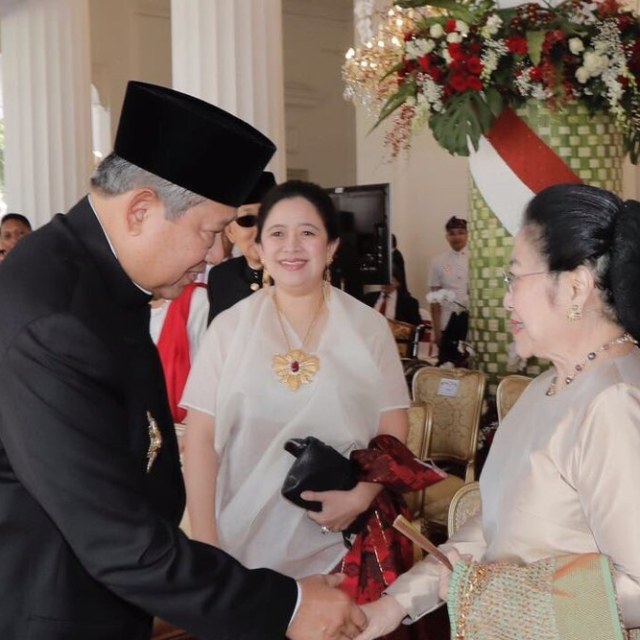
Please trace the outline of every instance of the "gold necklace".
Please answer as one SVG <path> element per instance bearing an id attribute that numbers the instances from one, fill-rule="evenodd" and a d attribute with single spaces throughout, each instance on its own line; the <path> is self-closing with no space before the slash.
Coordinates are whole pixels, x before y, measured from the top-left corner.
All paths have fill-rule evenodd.
<path id="1" fill-rule="evenodd" d="M 604 344 L 594 351 L 589 352 L 583 361 L 575 365 L 574 372 L 568 375 L 564 379 L 565 385 L 571 384 L 577 376 L 579 374 L 583 371 L 586 365 L 596 359 L 599 353 L 607 351 L 612 347 L 619 344 L 629 343 L 638 344 L 636 340 L 628 333 L 624 333 L 624 334 Z M 554 376 L 549 387 L 546 392 L 546 396 L 553 396 L 556 392 L 556 388 L 557 376 Z"/>
<path id="2" fill-rule="evenodd" d="M 304 349 L 320 316 L 325 301 L 324 288 L 323 290 L 318 307 L 302 342 L 301 349 L 292 349 L 282 319 L 282 313 L 274 293 L 273 299 L 280 327 L 286 342 L 288 350 L 285 355 L 277 354 L 273 357 L 272 368 L 281 383 L 285 384 L 290 390 L 295 391 L 299 389 L 301 385 L 310 383 L 319 369 L 319 360 L 318 356 L 306 354 Z"/>

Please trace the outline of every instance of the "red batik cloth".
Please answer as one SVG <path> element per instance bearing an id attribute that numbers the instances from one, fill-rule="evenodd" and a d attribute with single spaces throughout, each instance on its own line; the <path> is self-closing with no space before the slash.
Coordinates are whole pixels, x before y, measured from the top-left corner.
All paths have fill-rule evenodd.
<path id="1" fill-rule="evenodd" d="M 418 460 L 410 450 L 395 437 L 388 435 L 381 435 L 374 438 L 367 449 L 352 451 L 350 458 L 358 470 L 359 481 L 378 483 L 385 487 L 377 496 L 365 514 L 366 522 L 353 541 L 352 547 L 334 571 L 345 575 L 341 588 L 359 604 L 377 600 L 385 589 L 401 574 L 407 571 L 413 564 L 412 542 L 392 527 L 395 517 L 401 514 L 410 520 L 411 516 L 402 496 L 403 493 L 420 490 L 445 478 L 445 473 Z"/>

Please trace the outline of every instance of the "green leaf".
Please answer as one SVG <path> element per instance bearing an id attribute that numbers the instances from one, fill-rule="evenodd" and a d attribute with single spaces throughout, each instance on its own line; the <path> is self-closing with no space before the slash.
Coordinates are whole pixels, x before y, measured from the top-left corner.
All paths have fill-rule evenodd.
<path id="1" fill-rule="evenodd" d="M 528 53 L 534 65 L 539 65 L 542 57 L 542 47 L 546 33 L 542 31 L 528 31 L 526 34 L 526 38 L 528 46 Z"/>
<path id="2" fill-rule="evenodd" d="M 432 0 L 429 2 L 424 2 L 420 0 L 400 0 L 394 4 L 404 8 L 431 7 L 443 10 L 449 13 L 449 17 L 462 20 L 468 23 L 473 22 L 474 13 L 458 0 Z"/>
<path id="3" fill-rule="evenodd" d="M 504 107 L 504 100 L 502 96 L 498 90 L 494 87 L 489 87 L 484 90 L 485 98 L 488 107 L 495 119 L 501 113 Z"/>
<path id="4" fill-rule="evenodd" d="M 469 143 L 476 149 L 478 148 L 479 138 L 489 130 L 495 121 L 495 117 L 482 93 L 470 91 L 455 96 L 448 101 L 445 112 L 434 114 L 429 118 L 429 125 L 437 142 L 454 155 L 469 156 Z"/>

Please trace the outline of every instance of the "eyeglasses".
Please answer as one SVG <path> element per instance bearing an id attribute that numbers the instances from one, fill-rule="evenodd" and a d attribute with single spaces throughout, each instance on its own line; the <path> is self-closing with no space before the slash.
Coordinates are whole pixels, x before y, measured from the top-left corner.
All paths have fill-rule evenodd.
<path id="1" fill-rule="evenodd" d="M 510 272 L 503 271 L 502 278 L 504 285 L 508 292 L 512 292 L 512 286 L 515 281 L 521 278 L 531 276 L 544 274 L 548 274 L 548 271 L 541 271 L 529 273 L 521 274 L 514 274 Z"/>
<path id="2" fill-rule="evenodd" d="M 258 216 L 254 214 L 249 214 L 238 217 L 234 221 L 240 226 L 244 228 L 250 228 L 256 226 L 257 222 Z"/>

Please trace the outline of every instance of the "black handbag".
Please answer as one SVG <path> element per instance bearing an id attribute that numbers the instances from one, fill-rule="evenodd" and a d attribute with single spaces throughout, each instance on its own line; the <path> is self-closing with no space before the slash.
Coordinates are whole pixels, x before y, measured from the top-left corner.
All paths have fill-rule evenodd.
<path id="1" fill-rule="evenodd" d="M 286 476 L 281 491 L 283 496 L 295 504 L 307 510 L 318 512 L 323 508 L 319 501 L 305 501 L 299 495 L 306 490 L 318 491 L 341 490 L 345 491 L 354 488 L 358 481 L 356 471 L 351 461 L 340 454 L 337 450 L 314 437 L 310 436 L 305 438 L 296 438 L 288 440 L 283 447 L 296 458 Z"/>

